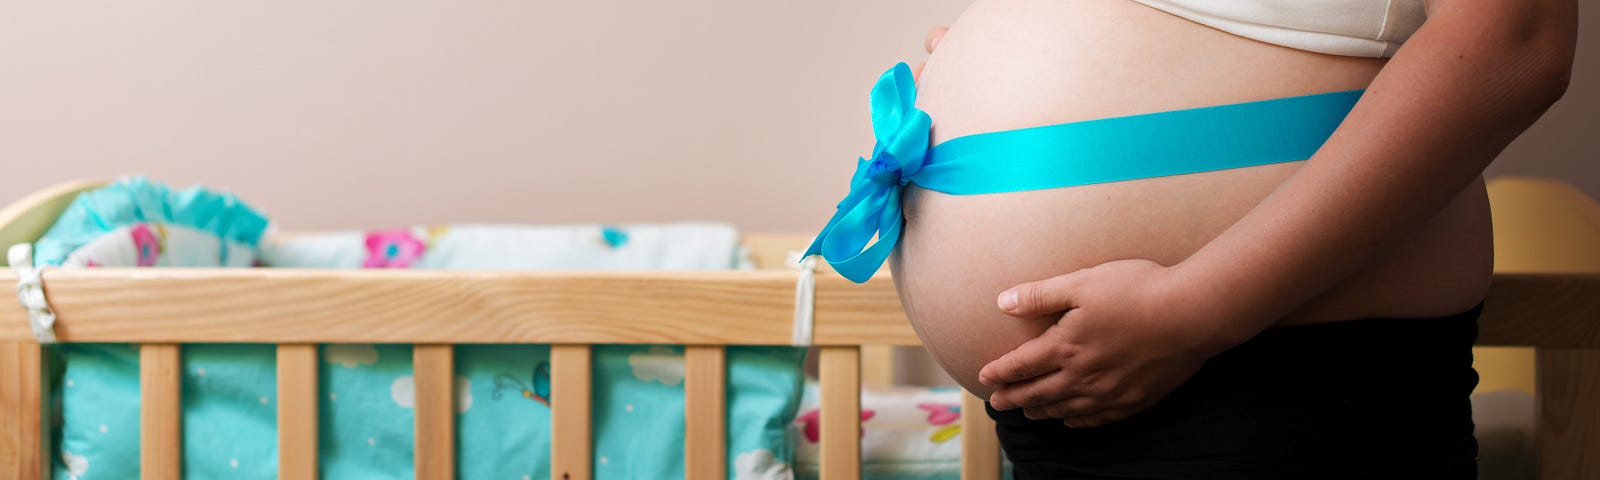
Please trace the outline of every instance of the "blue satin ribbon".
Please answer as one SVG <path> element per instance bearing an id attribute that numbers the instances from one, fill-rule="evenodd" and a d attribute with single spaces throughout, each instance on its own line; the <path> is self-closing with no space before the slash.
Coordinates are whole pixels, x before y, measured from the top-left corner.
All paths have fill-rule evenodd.
<path id="1" fill-rule="evenodd" d="M 1339 125 L 1364 91 L 1358 90 L 1093 120 L 965 136 L 928 148 L 931 118 L 915 106 L 915 85 L 909 67 L 902 62 L 881 75 L 872 91 L 872 124 L 877 142 L 870 158 L 859 159 L 849 193 L 804 255 L 821 254 L 836 271 L 853 282 L 866 282 L 880 267 L 899 240 L 904 221 L 900 204 L 902 188 L 909 183 L 946 194 L 968 195 L 1046 189 L 1202 172 L 1303 160 L 1311 157 Z"/>

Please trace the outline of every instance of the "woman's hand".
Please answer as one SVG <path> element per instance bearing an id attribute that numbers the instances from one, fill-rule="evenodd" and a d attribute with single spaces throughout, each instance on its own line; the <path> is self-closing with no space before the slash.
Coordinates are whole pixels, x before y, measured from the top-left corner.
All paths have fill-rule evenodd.
<path id="1" fill-rule="evenodd" d="M 931 55 L 948 30 L 948 27 L 940 26 L 929 30 L 925 37 L 924 41 L 925 51 Z M 912 69 L 914 78 L 920 78 L 920 74 L 927 62 L 923 61 L 916 64 Z"/>
<path id="2" fill-rule="evenodd" d="M 1211 357 L 1239 341 L 1217 322 L 1209 321 L 1185 300 L 1195 294 L 1174 269 L 1146 260 L 1122 260 L 1019 286 L 1000 294 L 998 304 L 1007 314 L 1025 319 L 1060 314 L 1060 320 L 1039 336 L 983 367 L 978 377 L 982 383 L 997 387 L 989 401 L 998 411 L 1022 408 L 1029 419 L 1060 418 L 1070 427 L 1091 427 L 1122 420 L 1148 408 L 1185 382 Z"/>

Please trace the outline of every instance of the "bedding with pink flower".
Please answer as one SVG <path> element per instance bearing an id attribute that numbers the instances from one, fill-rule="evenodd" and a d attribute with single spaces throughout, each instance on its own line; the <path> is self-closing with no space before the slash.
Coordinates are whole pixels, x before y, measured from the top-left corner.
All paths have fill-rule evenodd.
<path id="1" fill-rule="evenodd" d="M 426 242 L 414 235 L 410 229 L 389 230 L 369 232 L 366 236 L 367 257 L 362 268 L 409 268 L 418 261 L 427 250 Z"/>
<path id="2" fill-rule="evenodd" d="M 149 224 L 142 223 L 133 227 L 129 232 L 137 252 L 137 267 L 148 267 L 155 266 L 162 252 L 162 244 L 161 239 L 151 229 Z"/>

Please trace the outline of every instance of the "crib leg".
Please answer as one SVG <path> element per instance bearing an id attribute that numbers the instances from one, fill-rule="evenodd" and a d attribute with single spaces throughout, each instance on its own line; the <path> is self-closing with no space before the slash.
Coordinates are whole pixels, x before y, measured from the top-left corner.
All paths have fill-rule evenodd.
<path id="1" fill-rule="evenodd" d="M 45 407 L 46 389 L 44 383 L 45 349 L 36 343 L 0 343 L 0 478 L 33 479 L 46 479 L 50 476 L 45 445 L 48 445 Z"/>
<path id="2" fill-rule="evenodd" d="M 1537 353 L 1538 427 L 1541 479 L 1579 479 L 1600 478 L 1600 457 L 1595 456 L 1600 450 L 1600 349 L 1558 348 L 1540 348 Z"/>

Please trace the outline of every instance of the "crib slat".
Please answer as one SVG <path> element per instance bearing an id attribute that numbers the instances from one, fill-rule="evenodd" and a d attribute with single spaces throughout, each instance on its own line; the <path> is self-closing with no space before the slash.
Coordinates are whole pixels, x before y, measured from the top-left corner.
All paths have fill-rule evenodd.
<path id="1" fill-rule="evenodd" d="M 820 430 L 821 476 L 822 480 L 855 480 L 861 478 L 861 456 L 860 355 L 859 347 L 821 347 L 819 365 L 821 380 Z"/>
<path id="2" fill-rule="evenodd" d="M 591 345 L 552 345 L 551 352 L 552 479 L 557 480 L 586 480 L 592 478 L 591 401 Z"/>
<path id="3" fill-rule="evenodd" d="M 966 480 L 998 480 L 1001 474 L 1000 457 L 1000 450 L 993 419 L 988 416 L 985 405 L 985 401 L 969 393 L 963 393 L 962 398 L 961 427 L 962 444 L 961 479 Z"/>
<path id="4" fill-rule="evenodd" d="M 722 346 L 685 346 L 685 391 L 686 403 L 685 426 L 686 451 L 685 455 L 686 479 L 726 479 L 725 380 L 726 373 L 725 350 Z"/>
<path id="5" fill-rule="evenodd" d="M 415 479 L 446 480 L 453 478 L 455 468 L 454 423 L 454 354 L 452 345 L 419 345 L 413 347 L 415 436 L 414 447 Z"/>
<path id="6" fill-rule="evenodd" d="M 180 344 L 144 344 L 140 346 L 141 434 L 141 478 L 145 480 L 179 479 L 181 475 L 181 405 Z"/>
<path id="7" fill-rule="evenodd" d="M 862 384 L 866 386 L 881 386 L 886 387 L 894 384 L 895 364 L 895 345 L 862 345 L 861 352 Z"/>
<path id="8" fill-rule="evenodd" d="M 317 478 L 318 431 L 318 395 L 317 346 L 308 344 L 286 344 L 277 346 L 277 393 L 278 407 L 277 414 L 279 461 L 279 477 L 283 479 L 298 479 L 313 480 Z"/>
<path id="9" fill-rule="evenodd" d="M 0 412 L 8 412 L 0 415 L 0 478 L 33 479 L 48 478 L 46 446 L 49 442 L 42 421 L 46 416 L 45 390 L 41 380 L 45 359 L 43 347 L 35 343 L 0 343 Z"/>

